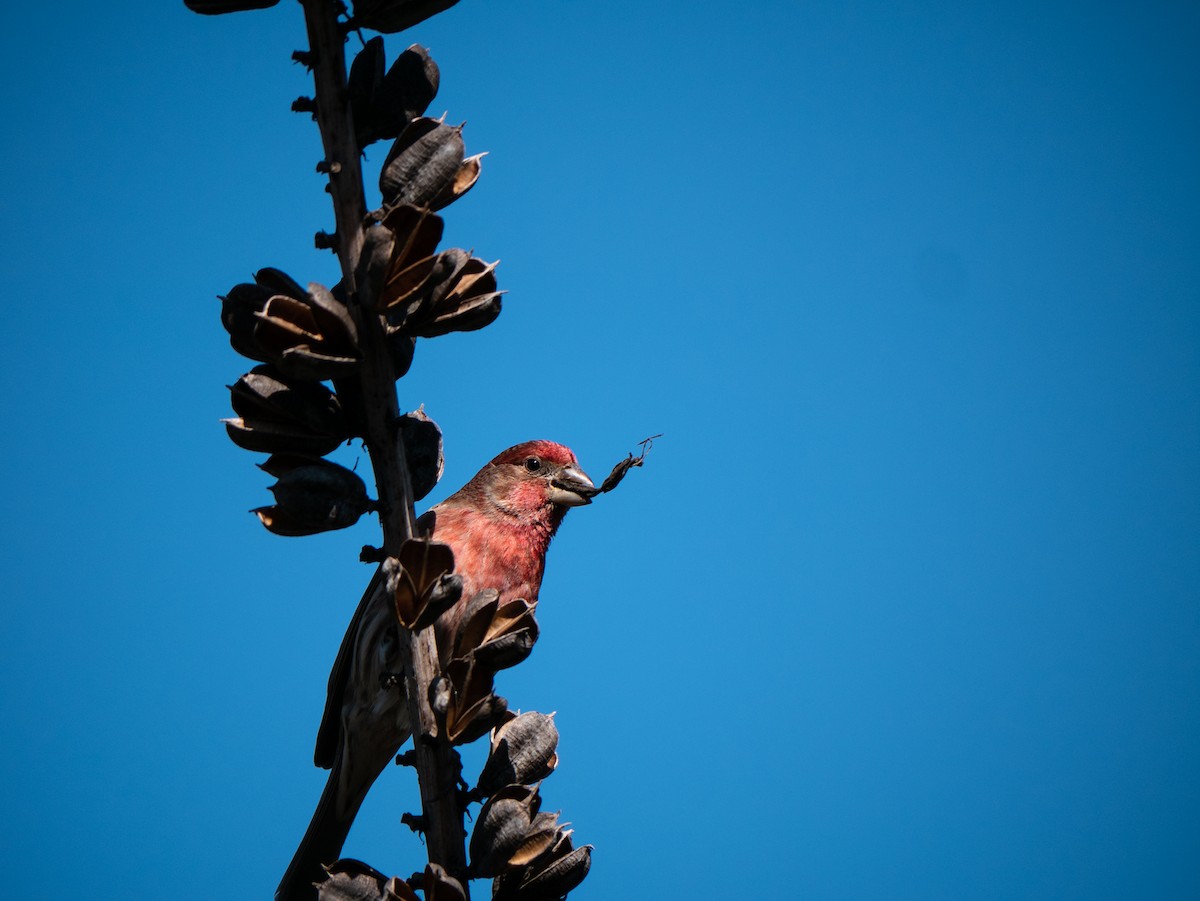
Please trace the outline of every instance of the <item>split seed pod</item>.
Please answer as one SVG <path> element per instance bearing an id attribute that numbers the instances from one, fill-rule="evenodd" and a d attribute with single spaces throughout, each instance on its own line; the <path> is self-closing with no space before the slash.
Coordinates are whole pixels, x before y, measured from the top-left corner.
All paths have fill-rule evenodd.
<path id="1" fill-rule="evenodd" d="M 486 589 L 472 597 L 463 613 L 452 654 L 456 658 L 470 657 L 493 672 L 516 665 L 528 657 L 538 637 L 539 629 L 534 614 L 537 605 L 520 598 L 500 604 L 498 591 Z"/>
<path id="2" fill-rule="evenodd" d="M 269 364 L 254 368 L 230 387 L 232 406 L 237 418 L 223 419 L 232 442 L 245 449 L 265 453 L 295 453 L 323 456 L 349 438 L 349 431 L 338 398 L 322 383 L 287 379 Z"/>
<path id="3" fill-rule="evenodd" d="M 398 422 L 401 439 L 409 472 L 414 502 L 423 499 L 436 485 L 442 476 L 444 465 L 442 434 L 436 423 L 425 414 L 423 408 L 403 415 Z"/>
<path id="4" fill-rule="evenodd" d="M 510 859 L 520 848 L 540 807 L 540 798 L 537 788 L 521 785 L 509 785 L 497 792 L 482 806 L 469 843 L 472 873 L 478 876 L 497 876 L 508 868 Z"/>
<path id="5" fill-rule="evenodd" d="M 346 28 L 366 28 L 387 34 L 400 32 L 454 5 L 458 0 L 374 0 L 352 0 L 353 15 Z"/>
<path id="6" fill-rule="evenodd" d="M 505 699 L 493 693 L 493 673 L 471 660 L 453 660 L 447 666 L 444 674 L 430 686 L 430 705 L 441 719 L 445 735 L 453 744 L 467 744 L 486 734 L 502 720 L 508 708 Z"/>
<path id="7" fill-rule="evenodd" d="M 557 901 L 579 885 L 586 876 L 590 868 L 592 846 L 588 845 L 576 849 L 572 847 L 569 830 L 560 828 L 552 847 L 527 864 L 506 872 L 494 880 L 492 901 Z"/>
<path id="8" fill-rule="evenodd" d="M 422 117 L 411 121 L 394 143 L 382 168 L 379 184 L 384 203 L 389 206 L 396 204 L 409 204 L 419 207 L 431 207 L 434 200 L 451 190 L 464 163 L 465 149 L 460 126 L 448 126 L 443 121 Z"/>
<path id="9" fill-rule="evenodd" d="M 448 544 L 413 537 L 404 542 L 397 557 L 384 562 L 384 574 L 389 592 L 393 595 L 398 618 L 407 629 L 418 630 L 430 625 L 462 596 L 462 577 L 453 574 L 454 556 Z"/>
<path id="10" fill-rule="evenodd" d="M 426 865 L 423 879 L 424 901 L 465 901 L 466 893 L 462 883 L 448 874 L 442 866 L 431 862 Z"/>
<path id="11" fill-rule="evenodd" d="M 347 468 L 319 458 L 288 454 L 275 454 L 259 467 L 279 479 L 270 489 L 275 496 L 276 504 L 252 510 L 268 530 L 283 536 L 299 536 L 345 528 L 353 524 L 374 505 L 366 495 L 365 485 L 359 477 Z"/>
<path id="12" fill-rule="evenodd" d="M 351 374 L 357 367 L 361 358 L 357 346 L 357 329 L 347 307 L 323 286 L 312 282 L 306 291 L 279 270 L 263 269 L 255 274 L 255 284 L 238 284 L 222 299 L 222 323 L 230 334 L 231 345 L 240 353 L 253 359 L 271 363 L 286 377 L 319 381 Z"/>
<path id="13" fill-rule="evenodd" d="M 512 717 L 492 731 L 489 756 L 480 774 L 474 796 L 486 797 L 507 784 L 529 784 L 540 782 L 553 772 L 558 762 L 556 751 L 559 735 L 552 717 L 535 711 L 529 711 Z"/>

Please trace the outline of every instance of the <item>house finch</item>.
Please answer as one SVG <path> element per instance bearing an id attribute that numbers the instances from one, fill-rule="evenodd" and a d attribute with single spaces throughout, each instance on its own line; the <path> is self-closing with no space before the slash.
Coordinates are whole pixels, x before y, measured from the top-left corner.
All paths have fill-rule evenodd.
<path id="1" fill-rule="evenodd" d="M 326 705 L 316 742 L 315 764 L 332 770 L 310 825 L 277 890 L 276 901 L 310 901 L 317 896 L 312 884 L 324 878 L 323 866 L 336 860 L 367 791 L 410 734 L 404 686 L 386 677 L 400 671 L 400 635 L 393 601 L 378 570 L 357 608 L 341 644 L 329 679 Z M 498 589 L 502 603 L 517 598 L 537 602 L 548 546 L 569 507 L 589 503 L 596 490 L 567 447 L 548 441 L 531 441 L 510 448 L 493 459 L 460 490 L 416 520 L 418 533 L 449 545 L 464 586 L 461 599 L 437 620 L 435 627 L 443 663 L 468 600 L 481 589 Z"/>

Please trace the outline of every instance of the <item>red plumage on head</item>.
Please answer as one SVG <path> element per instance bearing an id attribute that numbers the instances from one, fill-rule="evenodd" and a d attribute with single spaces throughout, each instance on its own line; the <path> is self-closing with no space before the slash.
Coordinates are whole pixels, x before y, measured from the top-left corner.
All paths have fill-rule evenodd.
<path id="1" fill-rule="evenodd" d="M 577 465 L 578 462 L 573 452 L 565 446 L 548 440 L 533 440 L 513 446 L 492 459 L 491 464 L 496 465 L 508 463 L 520 463 L 532 455 L 559 465 Z"/>

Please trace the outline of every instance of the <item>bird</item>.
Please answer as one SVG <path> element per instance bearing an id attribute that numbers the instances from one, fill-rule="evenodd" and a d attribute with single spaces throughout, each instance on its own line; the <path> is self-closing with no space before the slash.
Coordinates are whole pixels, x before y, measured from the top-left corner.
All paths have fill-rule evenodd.
<path id="1" fill-rule="evenodd" d="M 314 885 L 325 877 L 323 866 L 336 860 L 368 790 L 411 734 L 403 681 L 391 677 L 400 670 L 400 635 L 393 600 L 386 590 L 382 570 L 377 570 L 361 599 L 344 636 L 329 677 L 326 704 L 316 740 L 314 763 L 331 771 L 310 824 L 277 889 L 275 901 L 311 901 L 317 897 Z M 569 448 L 553 441 L 535 440 L 518 444 L 497 455 L 456 492 L 416 520 L 416 534 L 450 545 L 463 586 L 462 597 L 433 624 L 443 664 L 469 599 L 482 589 L 497 589 L 501 603 L 521 597 L 532 604 L 537 602 L 549 545 L 570 507 L 588 504 L 598 491 Z"/>

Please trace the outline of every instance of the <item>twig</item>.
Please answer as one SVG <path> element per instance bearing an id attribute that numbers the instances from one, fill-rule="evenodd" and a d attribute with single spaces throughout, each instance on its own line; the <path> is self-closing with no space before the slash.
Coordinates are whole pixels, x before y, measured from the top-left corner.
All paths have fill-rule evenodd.
<path id="1" fill-rule="evenodd" d="M 326 155 L 320 169 L 328 174 L 336 224 L 333 246 L 339 257 L 346 297 L 355 298 L 354 276 L 363 245 L 362 224 L 366 210 L 358 148 L 346 90 L 344 31 L 337 18 L 343 6 L 335 0 L 301 0 L 305 14 L 315 82 L 316 115 Z M 429 687 L 440 672 L 432 628 L 415 633 L 402 629 L 408 711 L 414 739 L 415 763 L 419 779 L 430 862 L 438 863 L 466 885 L 466 857 L 462 813 L 454 793 L 444 789 L 457 783 L 458 771 L 455 750 L 443 736 L 430 741 L 420 737 L 437 735 L 434 716 L 428 701 Z M 365 438 L 375 475 L 383 534 L 383 552 L 396 557 L 403 542 L 412 536 L 415 521 L 409 472 L 398 428 L 399 413 L 394 370 L 380 317 L 352 303 L 364 358 L 359 375 L 366 421 Z"/>

